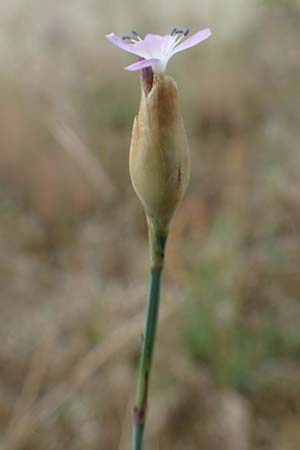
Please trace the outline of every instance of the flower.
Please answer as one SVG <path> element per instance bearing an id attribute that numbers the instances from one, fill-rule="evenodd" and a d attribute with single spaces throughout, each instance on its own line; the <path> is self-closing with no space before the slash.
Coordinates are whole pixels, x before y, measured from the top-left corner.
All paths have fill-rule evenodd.
<path id="1" fill-rule="evenodd" d="M 204 29 L 184 40 L 189 33 L 189 29 L 181 30 L 174 28 L 171 34 L 163 35 L 147 34 L 143 40 L 136 31 L 132 31 L 132 36 L 119 37 L 112 33 L 105 35 L 107 39 L 118 47 L 137 56 L 139 61 L 125 68 L 130 71 L 141 70 L 141 98 L 139 110 L 133 125 L 129 159 L 129 168 L 132 185 L 144 208 L 150 229 L 162 236 L 167 236 L 174 214 L 184 195 L 189 181 L 191 168 L 189 147 L 179 105 L 177 86 L 173 78 L 164 73 L 168 62 L 173 55 L 194 46 L 208 38 L 212 34 L 209 28 Z M 151 258 L 153 262 L 157 260 L 157 255 L 152 253 Z"/>
<path id="2" fill-rule="evenodd" d="M 170 59 L 177 53 L 192 47 L 196 45 L 210 37 L 212 33 L 209 27 L 197 32 L 185 40 L 183 40 L 189 33 L 189 29 L 183 30 L 174 28 L 170 35 L 147 34 L 143 40 L 136 31 L 132 31 L 134 38 L 128 35 L 124 36 L 121 38 L 112 33 L 106 35 L 106 38 L 115 45 L 120 48 L 139 57 L 139 61 L 124 68 L 130 71 L 135 71 L 151 67 L 154 73 L 160 73 L 164 72 Z"/>

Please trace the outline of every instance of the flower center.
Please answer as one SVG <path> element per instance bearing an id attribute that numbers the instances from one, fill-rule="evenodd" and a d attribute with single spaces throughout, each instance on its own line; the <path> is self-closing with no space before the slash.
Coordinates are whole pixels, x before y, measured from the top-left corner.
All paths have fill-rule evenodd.
<path id="1" fill-rule="evenodd" d="M 189 34 L 190 30 L 189 28 L 185 29 L 185 30 L 174 27 L 171 32 L 170 35 L 172 36 L 176 36 L 176 38 L 174 42 L 175 43 L 177 44 L 182 38 L 187 36 Z M 126 35 L 122 36 L 123 41 L 124 40 L 128 40 L 133 43 L 137 43 L 139 41 L 143 40 L 140 36 L 138 32 L 136 30 L 132 30 L 131 33 L 131 35 Z M 180 34 L 182 35 L 178 40 L 176 35 L 181 35 Z M 131 36 L 133 35 L 134 37 Z"/>
<path id="2" fill-rule="evenodd" d="M 174 27 L 169 35 L 148 35 L 143 39 L 136 30 L 132 30 L 130 34 L 122 36 L 122 40 L 128 40 L 131 45 L 136 46 L 138 51 L 137 54 L 143 59 L 153 59 L 157 61 L 152 64 L 151 71 L 152 69 L 152 76 L 146 71 L 142 72 L 142 76 L 143 80 L 152 80 L 149 82 L 150 90 L 152 87 L 152 82 L 153 72 L 159 73 L 164 71 L 168 62 L 173 55 L 177 46 L 190 32 L 189 28 L 181 29 Z"/>

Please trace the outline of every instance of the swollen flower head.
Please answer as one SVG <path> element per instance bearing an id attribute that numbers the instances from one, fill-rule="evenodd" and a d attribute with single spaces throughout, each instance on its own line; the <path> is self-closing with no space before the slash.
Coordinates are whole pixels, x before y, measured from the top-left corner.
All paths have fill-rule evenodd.
<path id="1" fill-rule="evenodd" d="M 212 34 L 210 29 L 207 28 L 197 32 L 185 40 L 185 38 L 189 33 L 189 29 L 183 30 L 174 28 L 171 33 L 167 35 L 147 34 L 143 40 L 134 29 L 132 32 L 133 37 L 129 36 L 118 37 L 113 33 L 107 34 L 106 38 L 115 45 L 120 48 L 139 57 L 139 61 L 124 68 L 130 71 L 135 71 L 151 67 L 154 73 L 160 73 L 164 72 L 170 59 L 177 53 L 192 47 L 207 39 Z"/>
<path id="2" fill-rule="evenodd" d="M 190 159 L 188 143 L 180 110 L 176 83 L 173 78 L 165 74 L 156 74 L 150 91 L 141 88 L 141 100 L 139 110 L 134 122 L 131 141 L 129 166 L 131 179 L 134 189 L 144 207 L 148 220 L 161 230 L 167 231 L 176 209 L 184 195 L 190 176 Z"/>

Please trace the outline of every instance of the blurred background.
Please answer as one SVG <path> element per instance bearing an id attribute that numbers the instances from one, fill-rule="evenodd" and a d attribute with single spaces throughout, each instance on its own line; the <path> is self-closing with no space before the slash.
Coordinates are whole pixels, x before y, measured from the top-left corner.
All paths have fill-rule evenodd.
<path id="1" fill-rule="evenodd" d="M 139 75 L 122 70 L 135 59 L 104 40 L 104 33 L 128 34 L 133 27 L 141 33 L 168 33 L 174 27 L 190 27 L 192 32 L 210 26 L 214 36 L 196 48 L 175 56 L 167 70 L 177 79 L 182 111 L 192 150 L 192 181 L 184 201 L 177 214 L 168 248 L 159 331 L 152 382 L 146 448 L 150 450 L 298 450 L 300 446 L 300 136 L 299 79 L 300 4 L 298 0 L 159 1 L 47 0 L 14 0 L 0 3 L 0 340 L 0 450 L 130 450 L 131 410 L 145 309 L 148 278 L 148 249 L 144 214 L 130 184 L 127 166 L 131 127 L 139 104 Z"/>

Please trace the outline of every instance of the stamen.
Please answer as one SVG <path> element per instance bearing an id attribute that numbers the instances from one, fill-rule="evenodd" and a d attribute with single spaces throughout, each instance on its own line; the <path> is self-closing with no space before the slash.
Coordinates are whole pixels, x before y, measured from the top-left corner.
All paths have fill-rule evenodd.
<path id="1" fill-rule="evenodd" d="M 142 41 L 142 39 L 139 34 L 136 30 L 132 30 L 132 34 L 138 39 L 136 41 L 135 39 L 131 41 L 133 41 L 135 43 L 139 41 Z"/>
<path id="2" fill-rule="evenodd" d="M 165 53 L 166 55 L 171 52 L 177 40 L 177 34 L 176 36 L 173 32 L 173 34 L 171 34 L 172 39 L 170 39 L 170 41 L 165 50 Z"/>
<path id="3" fill-rule="evenodd" d="M 171 33 L 171 37 L 172 36 L 176 33 L 177 29 L 178 28 L 174 27 Z"/>
<path id="4" fill-rule="evenodd" d="M 131 36 L 127 35 L 126 35 L 122 37 L 122 40 L 131 40 L 132 39 Z"/>
<path id="5" fill-rule="evenodd" d="M 185 35 L 183 36 L 187 36 L 189 34 L 190 30 L 188 27 L 183 34 Z"/>
<path id="6" fill-rule="evenodd" d="M 184 34 L 184 31 L 179 29 L 178 29 L 174 32 L 177 34 Z"/>
<path id="7" fill-rule="evenodd" d="M 132 34 L 133 34 L 137 37 L 139 38 L 140 36 L 138 32 L 134 30 L 132 30 Z"/>
<path id="8" fill-rule="evenodd" d="M 176 34 L 175 41 L 173 44 L 172 48 L 173 46 L 173 48 L 177 47 L 177 46 L 184 38 L 185 37 L 183 31 L 180 36 L 179 34 L 180 33 Z"/>

